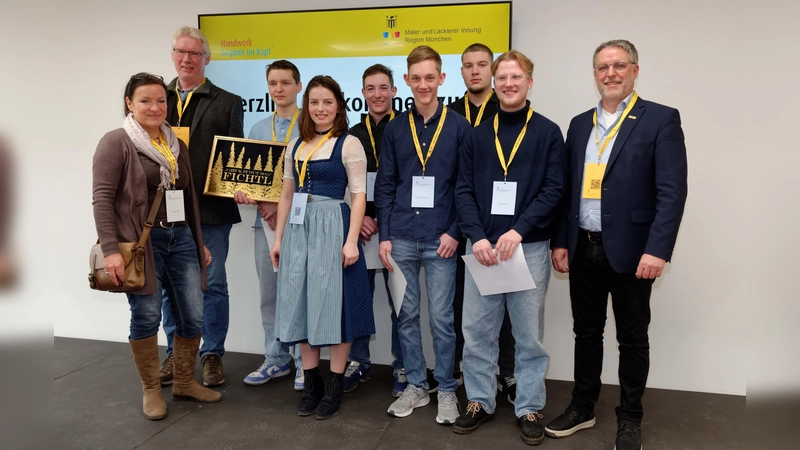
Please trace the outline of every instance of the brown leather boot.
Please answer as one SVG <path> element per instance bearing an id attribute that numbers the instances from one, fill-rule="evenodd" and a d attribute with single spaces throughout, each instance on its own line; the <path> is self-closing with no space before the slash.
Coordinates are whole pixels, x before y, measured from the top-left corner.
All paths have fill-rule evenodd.
<path id="1" fill-rule="evenodd" d="M 157 334 L 148 338 L 137 340 L 128 340 L 131 348 L 131 353 L 143 387 L 143 412 L 146 417 L 151 420 L 160 420 L 167 416 L 167 407 L 162 395 L 159 368 L 159 360 L 157 342 Z"/>
<path id="2" fill-rule="evenodd" d="M 215 391 L 202 386 L 194 380 L 194 373 L 201 336 L 199 335 L 193 338 L 185 338 L 175 334 L 173 344 L 173 357 L 174 361 L 172 393 L 173 400 L 186 400 L 207 403 L 219 402 L 222 398 L 221 393 Z"/>

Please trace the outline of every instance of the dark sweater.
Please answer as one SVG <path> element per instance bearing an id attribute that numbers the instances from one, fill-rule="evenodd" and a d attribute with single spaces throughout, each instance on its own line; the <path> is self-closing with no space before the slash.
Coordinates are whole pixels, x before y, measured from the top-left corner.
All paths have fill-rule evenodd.
<path id="1" fill-rule="evenodd" d="M 484 109 L 484 113 L 481 117 L 481 124 L 492 119 L 500 108 L 498 98 L 496 93 L 493 89 L 492 95 L 489 99 Z M 464 96 L 463 96 L 448 105 L 448 108 L 466 118 L 466 110 L 464 100 Z M 475 121 L 477 120 L 481 105 L 475 105 L 470 101 L 468 100 L 470 111 L 470 117 L 469 121 L 471 126 L 475 126 Z"/>
<path id="2" fill-rule="evenodd" d="M 496 151 L 493 121 L 486 121 L 474 129 L 470 134 L 459 161 L 459 177 L 456 189 L 456 201 L 461 231 L 474 243 L 485 238 L 494 245 L 501 235 L 513 229 L 521 235 L 524 243 L 549 240 L 550 228 L 564 191 L 563 165 L 565 160 L 565 147 L 563 137 L 558 126 L 542 115 L 534 113 L 529 122 L 526 134 L 508 171 L 507 181 L 517 183 L 516 201 L 514 215 L 491 215 L 493 183 L 504 179 L 504 173 Z M 525 122 L 530 103 L 526 102 L 526 108 L 510 113 L 498 110 L 498 132 L 505 159 L 508 161 L 514 144 Z"/>
<path id="3" fill-rule="evenodd" d="M 381 145 L 384 129 L 390 120 L 391 114 L 385 115 L 379 123 L 375 124 L 374 119 L 368 114 L 362 114 L 360 122 L 352 127 L 348 132 L 351 135 L 358 138 L 363 146 L 367 161 L 367 172 L 377 172 L 378 162 L 376 159 L 375 153 L 380 159 Z M 378 216 L 373 202 L 367 202 L 365 215 L 374 219 Z M 366 125 L 366 120 L 370 120 L 371 128 L 375 145 L 374 152 L 368 131 Z M 400 115 L 396 111 L 395 116 Z"/>

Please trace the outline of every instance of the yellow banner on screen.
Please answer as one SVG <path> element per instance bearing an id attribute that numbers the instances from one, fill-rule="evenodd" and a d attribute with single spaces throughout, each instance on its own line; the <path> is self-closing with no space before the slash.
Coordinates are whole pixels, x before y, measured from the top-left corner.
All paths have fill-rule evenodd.
<path id="1" fill-rule="evenodd" d="M 362 9 L 227 15 L 203 15 L 199 17 L 200 27 L 208 38 L 213 60 L 231 60 L 384 56 L 406 55 L 417 45 L 429 45 L 442 54 L 459 54 L 469 45 L 480 41 L 498 53 L 509 49 L 511 2 L 497 3 Z"/>

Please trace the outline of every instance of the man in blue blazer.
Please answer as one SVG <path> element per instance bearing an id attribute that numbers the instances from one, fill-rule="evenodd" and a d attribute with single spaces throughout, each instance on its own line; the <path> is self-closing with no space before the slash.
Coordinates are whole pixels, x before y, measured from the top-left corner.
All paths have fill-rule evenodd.
<path id="1" fill-rule="evenodd" d="M 624 40 L 603 42 L 595 51 L 593 61 L 594 77 L 602 99 L 596 107 L 572 119 L 567 136 L 567 185 L 561 218 L 551 241 L 553 267 L 560 273 L 570 273 L 570 292 L 575 334 L 575 383 L 570 404 L 565 412 L 547 425 L 546 432 L 550 437 L 564 437 L 595 425 L 593 410 L 600 391 L 603 354 L 603 336 L 608 298 L 611 294 L 620 353 L 619 363 L 620 405 L 616 408 L 618 428 L 615 450 L 641 449 L 642 399 L 649 369 L 649 349 L 650 297 L 653 281 L 661 275 L 666 262 L 670 260 L 682 217 L 687 193 L 687 163 L 684 139 L 678 110 L 638 98 L 633 86 L 639 72 L 638 53 L 632 43 Z"/>

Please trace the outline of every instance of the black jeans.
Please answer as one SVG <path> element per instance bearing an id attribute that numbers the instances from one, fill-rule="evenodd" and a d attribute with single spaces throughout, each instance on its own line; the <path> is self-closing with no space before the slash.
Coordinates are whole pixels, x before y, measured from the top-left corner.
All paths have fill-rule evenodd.
<path id="1" fill-rule="evenodd" d="M 592 412 L 599 396 L 603 358 L 603 335 L 606 319 L 608 295 L 611 294 L 620 354 L 619 360 L 620 404 L 616 409 L 617 421 L 640 424 L 643 414 L 641 399 L 644 392 L 649 370 L 649 348 L 648 327 L 651 319 L 650 300 L 653 280 L 637 279 L 633 273 L 620 274 L 614 271 L 608 262 L 601 239 L 589 239 L 586 232 L 581 229 L 575 254 L 570 264 L 570 292 L 575 334 L 575 385 L 572 395 L 571 407 L 582 412 Z"/>
<path id="2" fill-rule="evenodd" d="M 456 343 L 454 371 L 460 371 L 459 363 L 462 359 L 464 343 L 462 328 L 462 317 L 465 274 L 466 267 L 461 256 L 465 255 L 466 251 L 467 238 L 461 237 L 457 250 L 456 286 L 453 304 L 454 314 L 454 325 L 456 336 Z M 515 361 L 515 340 L 512 333 L 511 324 L 507 308 L 504 317 L 499 336 L 499 351 L 498 364 L 500 377 L 514 377 Z"/>

